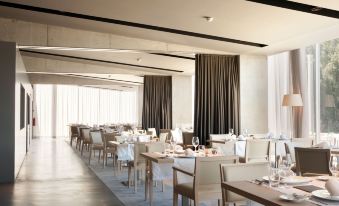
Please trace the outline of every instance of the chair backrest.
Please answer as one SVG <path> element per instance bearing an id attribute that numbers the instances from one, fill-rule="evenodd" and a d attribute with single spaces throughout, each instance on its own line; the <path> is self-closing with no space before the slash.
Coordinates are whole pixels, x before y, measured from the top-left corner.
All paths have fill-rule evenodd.
<path id="1" fill-rule="evenodd" d="M 196 157 L 195 162 L 195 166 L 194 189 L 197 190 L 199 186 L 204 185 L 218 184 L 218 188 L 220 188 L 220 192 L 221 192 L 221 188 L 220 186 L 221 182 L 220 175 L 220 164 L 230 164 L 237 163 L 238 161 L 238 156 L 232 155 L 234 156 L 227 156 L 219 157 L 221 156 L 213 157 Z"/>
<path id="2" fill-rule="evenodd" d="M 108 142 L 111 141 L 116 141 L 116 138 L 114 133 L 104 133 L 103 135 L 105 144 L 108 145 Z"/>
<path id="3" fill-rule="evenodd" d="M 137 141 L 140 142 L 150 142 L 151 138 L 151 136 L 147 135 L 140 135 L 137 137 Z"/>
<path id="4" fill-rule="evenodd" d="M 161 142 L 156 142 L 152 143 L 146 144 L 146 151 L 149 152 L 165 152 L 166 144 L 167 143 Z"/>
<path id="5" fill-rule="evenodd" d="M 160 133 L 168 133 L 167 140 L 170 140 L 171 136 L 171 129 L 160 129 Z"/>
<path id="6" fill-rule="evenodd" d="M 146 143 L 138 142 L 134 144 L 134 165 L 136 166 L 141 163 L 144 163 L 145 161 L 145 159 L 139 154 L 147 152 Z"/>
<path id="7" fill-rule="evenodd" d="M 215 147 L 217 150 L 221 152 L 224 156 L 235 155 L 236 153 L 235 148 L 236 142 L 234 141 L 228 141 L 230 142 L 226 142 L 223 144 L 217 144 Z"/>
<path id="8" fill-rule="evenodd" d="M 70 129 L 71 135 L 72 137 L 77 136 L 79 135 L 78 130 L 78 126 L 76 126 L 72 125 L 71 127 L 70 125 Z"/>
<path id="9" fill-rule="evenodd" d="M 160 142 L 166 142 L 166 141 L 168 138 L 168 133 L 160 133 L 159 138 Z"/>
<path id="10" fill-rule="evenodd" d="M 331 154 L 330 149 L 308 148 L 303 148 L 295 147 L 296 162 L 296 166 L 297 174 L 304 176 L 312 176 L 328 174 L 328 175 L 332 175 L 332 174 L 329 168 L 330 168 L 330 160 Z"/>
<path id="11" fill-rule="evenodd" d="M 191 132 L 183 132 L 182 135 L 183 143 L 184 147 L 187 147 L 188 145 L 192 145 L 192 143 L 193 133 Z"/>
<path id="12" fill-rule="evenodd" d="M 88 128 L 82 128 L 80 130 L 83 138 L 85 138 L 83 139 L 89 141 L 90 139 L 90 129 Z"/>
<path id="13" fill-rule="evenodd" d="M 153 136 L 151 137 L 157 137 L 157 133 L 155 128 L 147 128 L 149 129 L 146 131 L 151 132 L 153 133 L 149 134 Z"/>
<path id="14" fill-rule="evenodd" d="M 225 141 L 230 138 L 228 134 L 210 134 L 210 140 Z M 213 143 L 212 141 L 211 146 L 214 147 L 215 147 L 219 145 L 221 143 Z"/>
<path id="15" fill-rule="evenodd" d="M 245 160 L 246 163 L 255 162 L 264 162 L 269 161 L 270 155 L 270 140 L 262 139 L 254 139 L 252 140 L 248 140 L 246 141 Z"/>
<path id="16" fill-rule="evenodd" d="M 294 138 L 290 141 L 292 142 L 286 142 L 285 144 L 285 148 L 286 154 L 288 158 L 291 163 L 295 163 L 296 162 L 295 151 L 294 147 L 300 147 L 307 148 L 312 146 L 313 144 L 313 139 L 309 138 Z"/>
<path id="17" fill-rule="evenodd" d="M 171 136 L 173 137 L 177 144 L 182 144 L 183 142 L 183 140 L 182 133 L 180 129 L 176 128 L 175 130 L 171 130 Z"/>
<path id="18" fill-rule="evenodd" d="M 91 143 L 95 145 L 101 144 L 100 145 L 104 143 L 103 141 L 102 134 L 100 131 L 93 131 L 91 132 L 90 133 Z"/>
<path id="19" fill-rule="evenodd" d="M 220 167 L 220 173 L 221 181 L 223 182 L 236 181 L 240 181 L 253 180 L 259 178 L 261 178 L 269 174 L 269 163 L 267 162 L 260 162 L 262 163 L 258 163 L 236 164 L 221 164 Z M 226 202 L 234 202 L 247 200 L 244 197 L 228 191 L 223 191 L 223 201 Z"/>

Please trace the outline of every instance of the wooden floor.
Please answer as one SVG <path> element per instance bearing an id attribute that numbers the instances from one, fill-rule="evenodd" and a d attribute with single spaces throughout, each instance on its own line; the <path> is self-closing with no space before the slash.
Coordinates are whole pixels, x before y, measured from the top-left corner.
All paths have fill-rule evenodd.
<path id="1" fill-rule="evenodd" d="M 84 163 L 79 157 L 64 140 L 58 140 L 50 138 L 42 138 L 34 140 L 24 163 L 21 169 L 16 183 L 9 185 L 0 184 L 0 206 L 69 206 L 89 206 L 102 205 L 107 206 L 112 205 L 116 206 L 123 205 L 116 197 L 95 175 Z"/>

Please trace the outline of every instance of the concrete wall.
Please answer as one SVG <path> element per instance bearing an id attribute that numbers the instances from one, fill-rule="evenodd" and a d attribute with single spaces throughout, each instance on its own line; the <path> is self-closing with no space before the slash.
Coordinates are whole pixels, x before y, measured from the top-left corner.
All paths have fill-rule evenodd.
<path id="1" fill-rule="evenodd" d="M 268 115 L 267 100 L 268 96 L 267 73 L 267 60 L 266 56 L 262 56 L 240 55 L 240 81 L 241 115 L 241 129 L 248 129 L 250 133 L 268 133 Z"/>
<path id="2" fill-rule="evenodd" d="M 189 125 L 193 126 L 192 112 L 192 97 L 193 93 L 192 88 L 192 76 L 173 76 L 172 79 L 172 110 L 173 128 L 178 127 Z"/>
<path id="3" fill-rule="evenodd" d="M 16 44 L 13 42 L 0 42 L 0 94 L 2 98 L 0 100 L 0 129 L 1 133 L 0 140 L 0 151 L 1 163 L 2 165 L 0 171 L 0 183 L 9 183 L 14 182 L 26 153 L 26 134 L 31 132 L 30 127 L 25 124 L 24 128 L 20 130 L 20 89 L 22 84 L 25 89 L 25 109 L 26 107 L 26 99 L 27 93 L 32 96 L 32 89 L 30 85 L 26 74 L 22 73 L 25 69 L 20 56 L 16 48 Z M 26 109 L 25 112 L 25 123 L 26 121 Z M 29 128 L 28 131 L 25 129 Z"/>

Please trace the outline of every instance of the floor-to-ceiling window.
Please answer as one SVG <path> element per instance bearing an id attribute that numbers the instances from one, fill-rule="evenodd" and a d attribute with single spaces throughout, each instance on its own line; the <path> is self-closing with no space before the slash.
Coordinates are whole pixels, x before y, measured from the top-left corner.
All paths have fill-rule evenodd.
<path id="1" fill-rule="evenodd" d="M 37 126 L 35 127 L 38 131 L 35 133 L 39 136 L 67 136 L 69 131 L 67 125 L 74 123 L 78 123 L 92 125 L 96 124 L 127 123 L 136 124 L 138 118 L 136 92 L 134 91 L 121 91 L 106 89 L 65 85 L 35 85 L 36 120 Z"/>

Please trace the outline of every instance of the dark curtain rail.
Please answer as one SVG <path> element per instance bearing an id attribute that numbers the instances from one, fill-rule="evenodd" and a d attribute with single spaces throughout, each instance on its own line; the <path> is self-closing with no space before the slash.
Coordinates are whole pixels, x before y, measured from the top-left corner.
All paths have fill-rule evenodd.
<path id="1" fill-rule="evenodd" d="M 240 132 L 240 75 L 239 56 L 212 55 L 208 54 L 196 54 L 195 77 L 194 123 L 194 134 L 199 137 L 201 144 L 206 144 L 207 140 L 209 140 L 209 134 L 225 134 L 229 132 L 229 128 L 233 128 L 236 135 Z"/>

